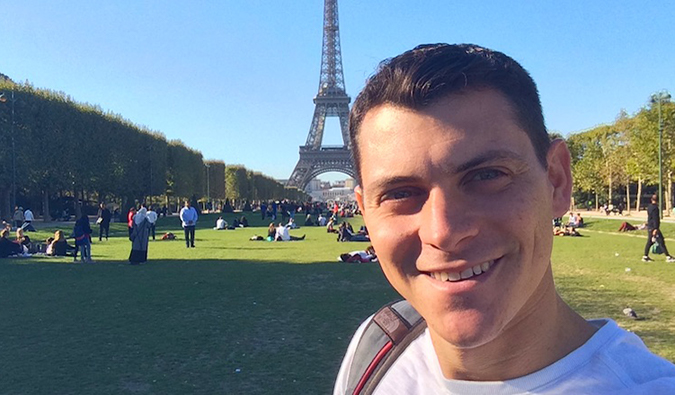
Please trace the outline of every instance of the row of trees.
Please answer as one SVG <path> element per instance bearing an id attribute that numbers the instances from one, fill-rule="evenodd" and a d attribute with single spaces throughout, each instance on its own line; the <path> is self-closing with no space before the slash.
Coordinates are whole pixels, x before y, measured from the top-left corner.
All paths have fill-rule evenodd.
<path id="1" fill-rule="evenodd" d="M 668 100 L 661 103 L 654 103 L 631 115 L 622 110 L 612 124 L 598 126 L 585 131 L 568 136 L 567 141 L 572 157 L 576 201 L 584 201 L 584 197 L 593 196 L 596 208 L 601 201 L 610 204 L 624 204 L 629 211 L 633 207 L 638 210 L 647 203 L 642 197 L 647 186 L 652 192 L 659 181 L 659 163 L 658 159 L 659 137 L 659 109 L 661 113 L 662 127 L 662 151 L 664 196 L 662 196 L 667 212 L 672 212 L 673 194 L 673 176 L 675 172 L 675 154 L 672 149 L 675 145 L 675 104 Z"/>
<path id="2" fill-rule="evenodd" d="M 180 140 L 168 140 L 160 133 L 134 124 L 119 115 L 103 111 L 100 107 L 77 102 L 64 93 L 35 88 L 29 82 L 17 84 L 6 78 L 0 78 L 0 93 L 4 93 L 0 106 L 0 210 L 1 218 L 8 218 L 11 214 L 12 185 L 15 180 L 17 204 L 29 205 L 37 212 L 42 212 L 49 220 L 50 204 L 83 201 L 113 201 L 125 207 L 140 201 L 161 201 L 168 203 L 188 198 L 205 200 L 207 196 L 215 200 L 234 199 L 259 199 L 306 198 L 295 189 L 290 190 L 272 179 L 239 166 L 229 167 L 222 161 L 204 161 L 201 153 L 184 145 Z M 245 181 L 237 176 L 237 183 L 226 182 L 226 174 L 241 172 L 242 168 L 246 174 Z M 72 208 L 78 210 L 80 205 L 74 204 Z"/>

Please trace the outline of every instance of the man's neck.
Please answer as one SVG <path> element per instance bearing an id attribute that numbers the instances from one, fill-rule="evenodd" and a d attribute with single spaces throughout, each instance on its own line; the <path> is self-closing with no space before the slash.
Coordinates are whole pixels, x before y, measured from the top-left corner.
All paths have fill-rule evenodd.
<path id="1" fill-rule="evenodd" d="M 472 348 L 457 348 L 432 332 L 431 337 L 444 377 L 451 379 L 475 381 L 503 381 L 520 377 L 537 371 L 559 360 L 585 343 L 597 330 L 569 307 L 558 295 L 555 289 L 549 267 L 550 280 L 546 281 L 532 299 L 495 338 L 482 345 Z"/>

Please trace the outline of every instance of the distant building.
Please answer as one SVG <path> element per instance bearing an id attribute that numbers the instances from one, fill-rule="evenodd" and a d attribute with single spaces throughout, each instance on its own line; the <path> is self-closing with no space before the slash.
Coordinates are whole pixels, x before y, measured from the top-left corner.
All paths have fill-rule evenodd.
<path id="1" fill-rule="evenodd" d="M 322 191 L 323 195 L 323 201 L 331 200 L 344 201 L 351 201 L 355 200 L 354 192 L 352 188 L 334 188 Z"/>
<path id="2" fill-rule="evenodd" d="M 344 180 L 329 182 L 319 180 L 315 178 L 316 179 L 311 180 L 306 189 L 306 192 L 311 196 L 313 200 L 317 201 L 340 200 L 338 201 L 350 200 L 354 200 L 354 194 L 353 190 L 356 184 L 355 180 L 351 178 Z"/>

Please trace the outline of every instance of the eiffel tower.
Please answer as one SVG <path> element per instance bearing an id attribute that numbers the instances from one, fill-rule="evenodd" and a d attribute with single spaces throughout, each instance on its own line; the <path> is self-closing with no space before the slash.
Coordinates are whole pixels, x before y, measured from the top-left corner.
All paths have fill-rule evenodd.
<path id="1" fill-rule="evenodd" d="M 305 145 L 299 147 L 299 160 L 287 184 L 303 190 L 312 179 L 320 174 L 332 171 L 341 172 L 355 178 L 355 172 L 350 147 L 348 129 L 348 121 L 350 97 L 346 93 L 343 73 L 339 31 L 337 0 L 325 0 L 324 7 L 324 18 L 322 56 L 320 80 L 318 93 L 314 99 L 315 109 L 309 133 Z M 339 117 L 341 131 L 343 142 L 343 146 L 323 146 L 322 141 L 326 117 Z"/>

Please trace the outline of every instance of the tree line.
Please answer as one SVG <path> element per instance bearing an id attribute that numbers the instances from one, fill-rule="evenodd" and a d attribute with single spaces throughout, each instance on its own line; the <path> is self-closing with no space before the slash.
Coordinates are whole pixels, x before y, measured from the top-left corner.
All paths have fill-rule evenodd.
<path id="1" fill-rule="evenodd" d="M 13 179 L 16 185 L 16 205 L 29 206 L 49 219 L 57 206 L 69 205 L 69 210 L 79 210 L 79 202 L 115 202 L 125 209 L 138 202 L 155 203 L 176 207 L 180 201 L 187 199 L 205 201 L 210 198 L 216 206 L 231 198 L 237 202 L 260 199 L 306 199 L 304 192 L 288 188 L 271 178 L 238 165 L 226 166 L 224 161 L 204 159 L 200 152 L 188 147 L 179 140 L 167 140 L 163 134 L 135 124 L 119 115 L 90 104 L 77 102 L 65 93 L 36 88 L 29 83 L 16 83 L 6 78 L 0 78 L 0 93 L 4 94 L 0 103 L 0 209 L 0 218 L 10 218 L 12 211 Z"/>
<path id="2" fill-rule="evenodd" d="M 590 200 L 597 210 L 598 205 L 604 203 L 624 206 L 628 210 L 638 210 L 649 202 L 646 196 L 656 192 L 659 181 L 659 163 L 658 159 L 659 139 L 659 119 L 661 119 L 662 130 L 663 196 L 664 207 L 670 214 L 673 206 L 673 176 L 675 172 L 675 157 L 673 151 L 675 144 L 675 104 L 669 100 L 661 103 L 650 103 L 631 116 L 623 109 L 613 123 L 598 126 L 582 132 L 569 135 L 566 140 L 571 152 L 574 181 L 574 188 L 577 205 L 586 204 Z"/>

